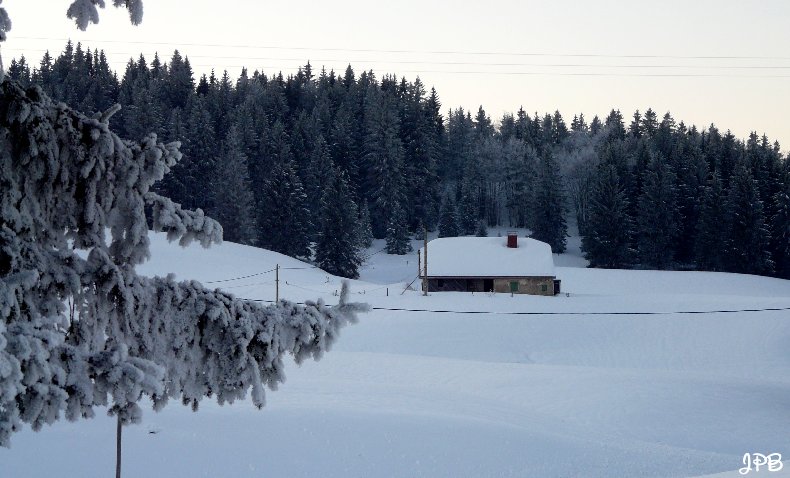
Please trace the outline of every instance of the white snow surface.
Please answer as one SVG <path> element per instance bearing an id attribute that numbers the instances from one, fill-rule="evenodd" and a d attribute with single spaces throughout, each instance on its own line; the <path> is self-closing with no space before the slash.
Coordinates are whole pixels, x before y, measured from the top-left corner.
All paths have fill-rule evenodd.
<path id="1" fill-rule="evenodd" d="M 519 236 L 516 249 L 507 247 L 507 237 L 446 237 L 432 240 L 428 244 L 428 277 L 524 277 L 533 276 L 550 277 L 555 275 L 554 264 L 551 247 L 547 243 Z M 422 257 L 425 257 L 424 248 L 420 248 Z"/>
<path id="2" fill-rule="evenodd" d="M 600 270 L 557 266 L 564 293 L 556 297 L 514 296 L 507 294 L 433 293 L 427 297 L 405 287 L 416 275 L 416 253 L 394 257 L 381 252 L 382 241 L 375 241 L 360 281 L 351 281 L 355 298 L 377 308 L 343 331 L 336 347 L 320 361 L 287 366 L 288 380 L 278 391 L 267 394 L 268 405 L 259 412 L 248 401 L 222 407 L 205 399 L 197 413 L 173 403 L 159 413 L 145 411 L 142 424 L 124 428 L 124 477 L 649 477 L 738 476 L 744 453 L 780 453 L 790 459 L 790 310 L 773 310 L 790 307 L 790 281 L 724 273 Z M 201 280 L 248 299 L 274 300 L 276 264 L 280 265 L 280 296 L 297 301 L 321 297 L 333 304 L 341 280 L 302 262 L 268 251 L 227 243 L 204 250 L 197 245 L 184 249 L 152 235 L 152 260 L 139 269 L 147 275 L 175 272 L 178 278 Z M 114 469 L 114 419 L 102 415 L 73 423 L 61 421 L 36 433 L 26 428 L 13 436 L 11 449 L 0 449 L 0 477 L 107 477 Z M 556 263 L 581 266 L 578 248 L 572 247 Z M 753 472 L 746 476 L 788 476 L 790 464 L 780 473 Z"/>

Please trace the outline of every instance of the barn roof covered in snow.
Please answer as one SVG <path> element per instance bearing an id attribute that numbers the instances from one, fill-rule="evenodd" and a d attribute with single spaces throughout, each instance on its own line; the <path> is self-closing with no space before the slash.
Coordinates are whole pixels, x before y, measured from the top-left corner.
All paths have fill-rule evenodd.
<path id="1" fill-rule="evenodd" d="M 428 243 L 428 277 L 484 277 L 488 278 L 507 277 L 551 277 L 555 276 L 551 247 L 546 243 L 529 238 L 518 238 L 518 248 L 507 248 L 508 237 L 448 237 L 435 239 Z M 424 248 L 421 248 L 421 254 L 424 259 Z"/>

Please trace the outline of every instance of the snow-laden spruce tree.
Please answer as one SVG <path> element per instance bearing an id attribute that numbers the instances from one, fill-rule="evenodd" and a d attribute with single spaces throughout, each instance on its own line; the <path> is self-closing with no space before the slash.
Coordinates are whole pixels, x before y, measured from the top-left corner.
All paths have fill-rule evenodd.
<path id="1" fill-rule="evenodd" d="M 283 379 L 283 355 L 290 352 L 298 362 L 310 357 L 317 359 L 332 344 L 341 326 L 354 319 L 363 306 L 347 303 L 345 293 L 337 307 L 327 307 L 321 301 L 300 306 L 284 301 L 268 307 L 238 299 L 217 290 L 208 290 L 196 281 L 176 282 L 172 276 L 152 278 L 138 276 L 134 267 L 149 258 L 148 226 L 185 245 L 198 240 L 204 247 L 221 240 L 222 228 L 200 210 L 190 211 L 150 191 L 180 157 L 177 144 L 162 145 L 153 134 L 136 143 L 123 140 L 109 130 L 108 119 L 117 108 L 91 118 L 50 100 L 36 85 L 25 91 L 7 79 L 0 84 L 0 445 L 9 445 L 10 435 L 26 423 L 37 429 L 64 416 L 70 420 L 92 417 L 97 406 L 106 406 L 126 424 L 140 420 L 139 401 L 147 395 L 159 410 L 172 398 L 195 407 L 203 397 L 215 397 L 220 404 L 242 398 L 250 391 L 254 405 L 264 406 L 264 386 L 274 389 Z"/>

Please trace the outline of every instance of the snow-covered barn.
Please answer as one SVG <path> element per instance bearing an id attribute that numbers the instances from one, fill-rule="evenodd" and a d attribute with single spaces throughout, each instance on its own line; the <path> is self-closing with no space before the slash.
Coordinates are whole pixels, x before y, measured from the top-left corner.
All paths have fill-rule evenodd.
<path id="1" fill-rule="evenodd" d="M 529 238 L 520 238 L 514 233 L 508 233 L 508 237 L 451 237 L 434 239 L 428 243 L 427 274 L 421 268 L 420 277 L 425 288 L 427 284 L 428 291 L 447 291 L 494 292 L 542 295 L 554 295 L 560 292 L 560 281 L 556 279 L 551 247 L 546 243 Z M 420 254 L 424 261 L 425 252 L 423 247 Z"/>

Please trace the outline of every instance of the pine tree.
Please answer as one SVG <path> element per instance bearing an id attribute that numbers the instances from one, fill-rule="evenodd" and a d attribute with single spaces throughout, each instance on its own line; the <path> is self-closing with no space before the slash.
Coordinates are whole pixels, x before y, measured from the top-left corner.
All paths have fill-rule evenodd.
<path id="1" fill-rule="evenodd" d="M 542 121 L 540 124 L 540 140 L 537 146 L 540 152 L 544 152 L 544 145 L 547 149 L 554 145 L 555 137 L 556 137 L 554 124 L 552 115 L 546 113 L 543 117 Z M 537 120 L 537 113 L 536 118 Z"/>
<path id="2" fill-rule="evenodd" d="M 307 196 L 307 203 L 310 210 L 316 215 L 321 208 L 321 199 L 326 188 L 332 177 L 335 166 L 330 156 L 328 146 L 324 140 L 323 136 L 319 135 L 311 151 L 307 167 L 304 172 L 304 185 Z M 321 225 L 316 223 L 317 227 Z"/>
<path id="3" fill-rule="evenodd" d="M 664 116 L 655 134 L 652 139 L 654 149 L 656 150 L 665 157 L 669 158 L 670 157 L 675 146 L 675 142 L 677 129 L 676 123 L 668 111 Z"/>
<path id="4" fill-rule="evenodd" d="M 565 217 L 565 200 L 563 187 L 556 162 L 550 152 L 545 152 L 541 160 L 539 175 L 535 195 L 535 202 L 532 226 L 532 238 L 548 243 L 554 253 L 563 253 L 566 247 L 567 227 Z"/>
<path id="5" fill-rule="evenodd" d="M 449 195 L 444 195 L 440 208 L 438 231 L 438 237 L 455 237 L 459 235 L 458 220 L 458 215 L 455 206 L 455 204 Z"/>
<path id="6" fill-rule="evenodd" d="M 257 205 L 259 230 L 258 235 L 258 246 L 298 258 L 310 258 L 309 242 L 310 236 L 309 212 L 306 203 L 307 198 L 302 184 L 295 170 L 293 163 L 289 161 L 276 164 L 265 182 L 260 186 L 262 195 Z"/>
<path id="7" fill-rule="evenodd" d="M 175 50 L 171 59 L 165 78 L 164 95 L 165 103 L 168 108 L 178 108 L 185 109 L 190 99 L 195 93 L 195 85 L 192 70 L 188 58 L 182 58 L 178 50 Z"/>
<path id="8" fill-rule="evenodd" d="M 552 119 L 553 129 L 553 143 L 557 145 L 561 144 L 569 136 L 569 132 L 565 122 L 562 116 L 558 110 L 556 110 Z"/>
<path id="9" fill-rule="evenodd" d="M 703 270 L 720 271 L 725 270 L 727 250 L 727 215 L 724 192 L 722 187 L 722 183 L 717 173 L 715 172 L 705 187 L 700 204 L 699 216 L 696 228 L 695 251 L 695 260 L 698 268 Z"/>
<path id="10" fill-rule="evenodd" d="M 54 86 L 53 59 L 48 51 L 46 51 L 39 65 L 38 69 L 34 69 L 31 76 L 32 81 L 40 86 L 47 95 L 54 96 Z"/>
<path id="11" fill-rule="evenodd" d="M 621 140 L 625 139 L 625 129 L 623 117 L 620 111 L 613 109 L 606 118 L 605 125 L 608 132 L 608 138 L 613 139 Z"/>
<path id="12" fill-rule="evenodd" d="M 762 274 L 769 273 L 773 266 L 769 250 L 769 232 L 763 212 L 763 203 L 760 199 L 757 185 L 745 163 L 740 163 L 736 168 L 731 179 L 726 201 L 729 218 L 728 223 L 730 229 L 727 244 L 728 248 L 726 266 L 728 271 L 749 274 Z"/>
<path id="13" fill-rule="evenodd" d="M 365 123 L 366 128 L 364 161 L 367 165 L 368 175 L 367 179 L 374 236 L 378 238 L 390 237 L 389 229 L 397 208 L 403 217 L 396 220 L 396 230 L 407 227 L 405 212 L 402 205 L 405 201 L 404 182 L 403 149 L 399 135 L 399 121 L 392 99 L 387 99 L 374 90 L 369 92 L 366 98 Z"/>
<path id="14" fill-rule="evenodd" d="M 609 164 L 604 164 L 598 169 L 595 184 L 592 190 L 585 233 L 582 237 L 582 248 L 591 267 L 614 268 L 623 268 L 631 264 L 634 253 L 631 247 L 633 223 L 628 213 L 629 207 L 624 187 L 620 181 L 616 166 Z"/>
<path id="15" fill-rule="evenodd" d="M 368 248 L 372 246 L 374 238 L 370 219 L 370 215 L 367 201 L 365 200 L 359 209 L 357 235 L 357 242 L 360 248 Z"/>
<path id="16" fill-rule="evenodd" d="M 422 227 L 433 228 L 437 220 L 439 196 L 439 179 L 437 173 L 437 166 L 440 159 L 440 146 L 435 130 L 436 112 L 428 109 L 424 88 L 418 76 L 414 83 L 405 86 L 405 97 L 402 101 L 401 136 L 404 149 L 404 175 L 410 179 L 405 185 L 408 222 L 411 230 L 416 230 Z"/>
<path id="17" fill-rule="evenodd" d="M 597 135 L 602 131 L 603 127 L 603 126 L 598 116 L 596 114 L 591 122 L 590 127 L 590 132 L 592 136 L 596 136 Z"/>
<path id="18" fill-rule="evenodd" d="M 357 209 L 350 197 L 350 192 L 345 172 L 332 172 L 321 200 L 322 227 L 316 243 L 316 262 L 322 269 L 331 274 L 354 279 L 359 278 L 358 269 L 362 262 L 359 249 L 360 247 L 357 226 L 358 216 Z"/>
<path id="19" fill-rule="evenodd" d="M 460 235 L 473 235 L 477 227 L 478 219 L 477 210 L 474 193 L 472 187 L 466 179 L 461 185 L 460 199 L 457 206 L 458 224 L 458 231 Z"/>
<path id="20" fill-rule="evenodd" d="M 220 149 L 221 153 L 216 164 L 216 185 L 214 194 L 215 200 L 212 214 L 223 227 L 224 239 L 238 243 L 252 245 L 257 239 L 257 229 L 255 221 L 254 200 L 251 190 L 247 165 L 247 159 L 243 152 L 237 128 L 232 125 Z"/>
<path id="21" fill-rule="evenodd" d="M 633 137 L 637 139 L 641 138 L 643 134 L 642 117 L 639 111 L 640 110 L 636 110 L 633 115 L 633 119 L 629 126 L 629 134 Z"/>
<path id="22" fill-rule="evenodd" d="M 475 234 L 476 237 L 487 237 L 488 235 L 488 229 L 484 221 L 480 221 L 478 224 L 478 228 Z"/>
<path id="23" fill-rule="evenodd" d="M 670 161 L 677 178 L 676 188 L 677 192 L 676 203 L 678 214 L 678 235 L 675 247 L 677 260 L 684 264 L 691 264 L 694 260 L 695 239 L 696 227 L 699 221 L 700 199 L 703 195 L 705 181 L 709 174 L 706 163 L 700 149 L 685 134 L 677 133 L 677 137 L 674 141 L 674 147 Z"/>
<path id="24" fill-rule="evenodd" d="M 469 161 L 472 154 L 474 135 L 474 126 L 471 117 L 460 107 L 457 111 L 450 110 L 448 118 L 446 142 L 446 153 L 439 165 L 438 172 L 440 176 L 446 180 L 455 180 L 459 179 L 464 165 Z"/>
<path id="25" fill-rule="evenodd" d="M 652 158 L 645 175 L 643 192 L 639 199 L 637 225 L 637 243 L 638 257 L 642 266 L 651 268 L 664 269 L 673 264 L 675 251 L 674 246 L 678 233 L 678 222 L 676 204 L 676 181 L 674 173 L 661 154 L 656 154 Z"/>
<path id="26" fill-rule="evenodd" d="M 405 213 L 402 207 L 396 203 L 392 209 L 386 232 L 386 250 L 388 254 L 404 255 L 412 250 L 407 228 Z"/>
<path id="27" fill-rule="evenodd" d="M 347 174 L 350 182 L 350 187 L 365 186 L 363 179 L 365 171 L 360 170 L 359 158 L 361 146 L 358 141 L 358 126 L 355 121 L 351 105 L 343 102 L 338 108 L 333 122 L 330 129 L 330 135 L 327 139 L 332 162 Z"/>
<path id="28" fill-rule="evenodd" d="M 18 62 L 15 58 L 13 58 L 7 72 L 8 77 L 15 81 L 17 81 L 21 86 L 26 87 L 30 84 L 31 78 L 31 71 L 23 54 Z"/>
<path id="29" fill-rule="evenodd" d="M 774 197 L 774 208 L 775 212 L 771 221 L 771 253 L 775 266 L 775 273 L 779 277 L 790 279 L 790 183 L 785 182 L 784 189 L 778 192 Z"/>
<path id="30" fill-rule="evenodd" d="M 652 138 L 656 133 L 658 129 L 658 125 L 657 116 L 655 112 L 650 108 L 648 108 L 644 115 L 642 121 L 641 128 L 645 136 Z"/>
<path id="31" fill-rule="evenodd" d="M 481 105 L 478 110 L 477 114 L 474 121 L 474 126 L 476 138 L 479 141 L 492 137 L 495 131 L 494 127 L 490 119 Z"/>
<path id="32" fill-rule="evenodd" d="M 151 131 L 160 132 L 163 130 L 164 119 L 158 105 L 155 100 L 152 90 L 150 79 L 146 77 L 140 77 L 132 86 L 132 91 L 131 104 L 127 105 L 127 110 L 124 118 L 125 122 L 125 130 L 126 134 L 133 138 L 141 138 Z"/>
<path id="33" fill-rule="evenodd" d="M 536 167 L 538 160 L 535 150 L 528 146 L 520 155 L 513 157 L 509 163 L 505 165 L 506 172 L 505 181 L 508 194 L 506 205 L 512 226 L 525 227 L 532 221 L 532 208 L 536 179 Z"/>
<path id="34" fill-rule="evenodd" d="M 174 179 L 182 184 L 177 190 L 182 191 L 185 196 L 181 197 L 176 196 L 172 198 L 186 207 L 211 210 L 213 206 L 213 196 L 214 188 L 212 184 L 213 174 L 216 170 L 217 144 L 210 114 L 205 107 L 204 100 L 196 97 L 195 101 L 190 105 L 186 133 L 183 143 L 184 157 L 182 161 L 173 171 Z"/>

